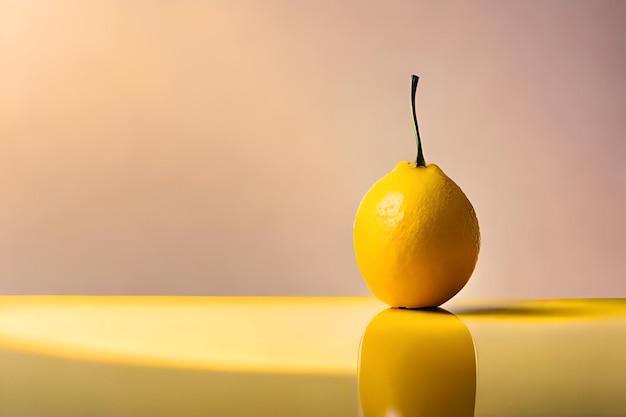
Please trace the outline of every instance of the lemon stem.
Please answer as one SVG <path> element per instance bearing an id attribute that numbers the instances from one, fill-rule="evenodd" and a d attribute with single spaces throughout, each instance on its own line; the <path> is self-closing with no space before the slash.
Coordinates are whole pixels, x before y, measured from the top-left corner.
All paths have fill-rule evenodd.
<path id="1" fill-rule="evenodd" d="M 420 167 L 425 167 L 426 165 L 422 150 L 421 141 L 418 125 L 417 119 L 415 102 L 417 86 L 418 85 L 419 77 L 416 75 L 412 75 L 411 101 L 413 117 L 414 128 L 416 137 L 417 151 L 416 166 Z"/>

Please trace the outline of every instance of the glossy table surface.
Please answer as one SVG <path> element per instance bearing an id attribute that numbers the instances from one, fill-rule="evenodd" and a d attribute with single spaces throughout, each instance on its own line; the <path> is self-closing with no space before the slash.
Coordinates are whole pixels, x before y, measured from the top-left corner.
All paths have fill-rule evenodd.
<path id="1" fill-rule="evenodd" d="M 412 311 L 388 308 L 372 298 L 277 298 L 0 296 L 0 417 L 69 416 L 314 416 L 626 416 L 626 299 L 564 300 L 491 300 L 452 302 L 437 310 Z"/>

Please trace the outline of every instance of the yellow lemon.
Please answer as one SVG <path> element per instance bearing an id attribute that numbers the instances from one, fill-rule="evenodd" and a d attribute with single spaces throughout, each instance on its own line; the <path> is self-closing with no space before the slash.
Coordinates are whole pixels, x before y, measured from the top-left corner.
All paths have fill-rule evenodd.
<path id="1" fill-rule="evenodd" d="M 358 378 L 360 402 L 364 417 L 409 416 L 452 417 L 474 417 L 477 377 L 474 344 L 471 334 L 462 321 L 452 314 L 442 309 L 431 311 L 419 311 L 388 309 L 376 316 L 369 324 L 362 339 L 359 359 Z"/>
<path id="2" fill-rule="evenodd" d="M 412 93 L 413 117 L 417 140 L 418 152 L 417 162 L 401 162 L 388 174 L 374 184 L 361 201 L 354 223 L 354 247 L 358 266 L 365 281 L 372 293 L 382 301 L 394 307 L 421 308 L 441 305 L 462 289 L 469 279 L 477 262 L 480 245 L 480 234 L 478 221 L 471 203 L 461 189 L 435 164 L 426 164 L 423 157 L 415 110 L 415 95 L 418 77 L 413 75 Z"/>

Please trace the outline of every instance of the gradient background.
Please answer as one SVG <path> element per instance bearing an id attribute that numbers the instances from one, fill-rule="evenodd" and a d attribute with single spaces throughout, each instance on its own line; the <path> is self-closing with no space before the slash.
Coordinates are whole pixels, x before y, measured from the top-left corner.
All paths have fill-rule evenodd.
<path id="1" fill-rule="evenodd" d="M 418 112 L 427 162 L 435 162 L 462 187 L 475 206 L 482 229 L 483 244 L 478 266 L 461 297 L 625 297 L 626 221 L 626 2 L 622 1 L 351 1 L 70 1 L 0 1 L 0 293 L 272 295 L 367 295 L 352 253 L 352 220 L 361 197 L 374 181 L 415 154 L 409 101 L 410 73 L 419 73 Z"/>

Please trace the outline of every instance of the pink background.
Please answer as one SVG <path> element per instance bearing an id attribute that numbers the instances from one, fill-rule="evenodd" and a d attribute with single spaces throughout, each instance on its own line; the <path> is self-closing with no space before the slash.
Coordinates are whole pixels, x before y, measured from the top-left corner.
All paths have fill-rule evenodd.
<path id="1" fill-rule="evenodd" d="M 620 1 L 286 1 L 7 1 L 0 2 L 0 293 L 275 295 L 366 295 L 352 252 L 352 220 L 361 197 L 376 179 L 415 154 L 409 102 L 410 73 L 419 73 L 418 111 L 426 161 L 436 163 L 461 186 L 476 207 L 484 243 L 476 272 L 460 297 L 626 297 L 626 135 L 626 2 Z"/>

